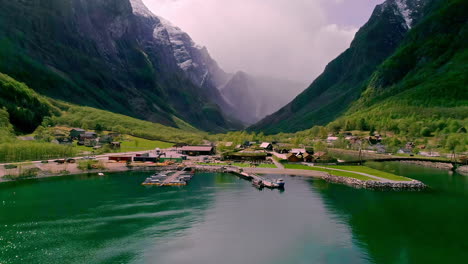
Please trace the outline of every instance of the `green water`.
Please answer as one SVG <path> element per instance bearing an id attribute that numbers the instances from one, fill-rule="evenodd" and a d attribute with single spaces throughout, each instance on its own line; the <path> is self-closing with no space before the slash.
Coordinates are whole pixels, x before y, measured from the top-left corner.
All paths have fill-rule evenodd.
<path id="1" fill-rule="evenodd" d="M 179 188 L 146 188 L 139 185 L 148 173 L 122 173 L 104 177 L 86 176 L 74 176 L 0 184 L 0 263 L 168 263 L 172 264 L 251 263 L 258 264 L 269 263 L 463 263 L 468 256 L 468 176 L 449 175 L 446 171 L 394 163 L 372 164 L 391 172 L 421 180 L 431 186 L 431 190 L 423 192 L 381 192 L 355 189 L 318 180 L 285 176 L 286 190 L 256 190 L 250 183 L 228 174 L 197 174 L 188 186 Z"/>

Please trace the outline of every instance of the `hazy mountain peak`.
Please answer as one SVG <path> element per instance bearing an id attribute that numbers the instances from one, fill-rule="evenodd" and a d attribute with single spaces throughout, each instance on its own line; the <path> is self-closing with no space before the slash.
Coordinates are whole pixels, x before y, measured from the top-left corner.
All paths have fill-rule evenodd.
<path id="1" fill-rule="evenodd" d="M 134 14 L 140 15 L 146 17 L 153 17 L 155 16 L 146 6 L 142 1 L 143 0 L 129 0 L 131 4 L 133 11 Z"/>

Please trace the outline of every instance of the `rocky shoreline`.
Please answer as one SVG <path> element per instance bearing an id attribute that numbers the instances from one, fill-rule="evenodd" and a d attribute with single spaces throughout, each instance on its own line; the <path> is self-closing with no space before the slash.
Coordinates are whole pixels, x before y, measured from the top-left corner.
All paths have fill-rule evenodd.
<path id="1" fill-rule="evenodd" d="M 313 177 L 323 179 L 328 182 L 343 184 L 356 188 L 362 188 L 380 190 L 422 190 L 428 187 L 421 182 L 414 180 L 406 182 L 391 182 L 369 181 L 364 181 L 352 178 L 331 175 L 329 174 L 319 174 L 312 176 L 304 176 L 307 177 Z M 42 171 L 35 177 L 16 179 L 7 179 L 1 178 L 0 182 L 9 182 L 21 180 L 36 179 L 73 175 L 86 175 L 102 173 L 106 173 L 130 171 L 161 171 L 177 169 L 176 166 L 157 167 L 153 166 L 127 166 L 124 164 L 118 164 L 121 166 L 114 166 L 109 168 L 84 171 L 79 171 L 75 170 L 64 173 L 64 171 L 57 173 L 52 173 L 49 171 Z M 210 166 L 196 165 L 198 166 L 192 166 L 196 172 L 221 173 L 237 173 L 241 172 L 241 168 L 233 166 Z"/>
<path id="2" fill-rule="evenodd" d="M 427 186 L 421 182 L 416 180 L 405 182 L 390 182 L 368 181 L 364 181 L 352 178 L 336 176 L 329 174 L 322 178 L 328 182 L 338 183 L 350 186 L 356 188 L 361 188 L 377 190 L 393 190 L 397 191 L 402 190 L 423 190 L 427 188 Z"/>
<path id="3" fill-rule="evenodd" d="M 453 165 L 450 163 L 435 162 L 425 161 L 416 161 L 406 160 L 404 161 L 399 161 L 399 162 L 411 164 L 419 165 L 421 166 L 434 168 L 441 169 L 451 170 L 453 169 Z"/>
<path id="4" fill-rule="evenodd" d="M 316 178 L 321 178 L 328 182 L 343 184 L 351 187 L 358 188 L 362 188 L 376 190 L 392 190 L 396 191 L 411 190 L 423 190 L 427 188 L 425 184 L 421 182 L 416 180 L 408 181 L 382 182 L 378 181 L 364 181 L 353 178 L 344 177 L 331 175 L 332 174 L 327 174 L 324 176 L 316 176 Z M 196 171 L 205 172 L 234 172 L 231 170 L 236 170 L 235 172 L 239 173 L 239 168 L 235 167 L 209 166 L 196 166 L 195 169 Z"/>
<path id="5" fill-rule="evenodd" d="M 461 166 L 456 169 L 456 172 L 463 175 L 468 175 L 468 165 L 463 165 L 465 166 Z"/>

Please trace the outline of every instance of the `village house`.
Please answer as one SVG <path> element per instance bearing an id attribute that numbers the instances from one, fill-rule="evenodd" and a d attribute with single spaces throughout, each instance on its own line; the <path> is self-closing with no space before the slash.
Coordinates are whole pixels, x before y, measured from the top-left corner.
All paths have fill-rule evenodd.
<path id="1" fill-rule="evenodd" d="M 70 130 L 70 138 L 75 139 L 79 139 L 80 137 L 80 135 L 84 134 L 86 131 L 84 129 L 78 128 L 72 128 L 74 129 Z"/>
<path id="2" fill-rule="evenodd" d="M 98 145 L 97 134 L 94 132 L 85 132 L 85 133 L 80 135 L 78 144 L 80 145 L 84 145 L 90 147 L 92 147 Z"/>
<path id="3" fill-rule="evenodd" d="M 335 136 L 331 136 L 327 137 L 327 143 L 331 144 L 332 143 L 338 140 L 339 138 Z"/>
<path id="4" fill-rule="evenodd" d="M 215 147 L 211 146 L 185 146 L 181 148 L 180 151 L 183 155 L 193 156 L 206 155 L 214 155 L 216 152 Z"/>
<path id="5" fill-rule="evenodd" d="M 225 147 L 232 147 L 233 146 L 233 142 L 226 142 L 225 145 Z"/>
<path id="6" fill-rule="evenodd" d="M 275 152 L 276 152 L 280 154 L 286 154 L 290 152 L 290 149 L 284 148 L 275 148 Z"/>
<path id="7" fill-rule="evenodd" d="M 260 148 L 262 148 L 266 150 L 271 151 L 273 149 L 273 145 L 272 144 L 267 142 L 263 142 L 260 146 Z"/>
<path id="8" fill-rule="evenodd" d="M 303 155 L 302 153 L 298 154 L 291 152 L 287 154 L 286 157 L 289 163 L 290 162 L 302 162 L 304 160 Z"/>
<path id="9" fill-rule="evenodd" d="M 320 151 L 315 153 L 314 152 L 313 158 L 314 156 L 314 161 L 323 160 L 327 159 L 328 157 L 327 158 L 327 153 L 322 151 Z"/>
<path id="10" fill-rule="evenodd" d="M 314 156 L 308 153 L 304 155 L 304 161 L 307 162 L 313 162 L 315 160 Z"/>
<path id="11" fill-rule="evenodd" d="M 293 148 L 295 149 L 291 149 L 290 153 L 297 155 L 301 155 L 307 153 L 307 150 L 305 148 L 299 149 L 301 148 Z"/>

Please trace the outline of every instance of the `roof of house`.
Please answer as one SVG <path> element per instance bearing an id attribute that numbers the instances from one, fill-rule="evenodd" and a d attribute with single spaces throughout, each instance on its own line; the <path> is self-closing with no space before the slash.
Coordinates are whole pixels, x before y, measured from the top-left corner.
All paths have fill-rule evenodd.
<path id="1" fill-rule="evenodd" d="M 74 128 L 70 131 L 74 131 L 72 130 L 76 131 L 83 132 L 86 130 L 79 128 Z"/>
<path id="2" fill-rule="evenodd" d="M 226 147 L 230 147 L 233 146 L 233 142 L 226 142 L 225 145 Z"/>
<path id="3" fill-rule="evenodd" d="M 266 148 L 270 146 L 271 144 L 272 143 L 264 142 L 260 145 L 260 148 Z"/>
<path id="4" fill-rule="evenodd" d="M 314 155 L 316 157 L 321 157 L 327 154 L 325 153 L 327 152 L 315 152 Z"/>
<path id="5" fill-rule="evenodd" d="M 334 136 L 330 136 L 326 139 L 329 141 L 335 141 L 339 139 L 338 137 Z"/>
<path id="6" fill-rule="evenodd" d="M 180 149 L 183 151 L 202 151 L 200 152 L 208 151 L 208 152 L 213 150 L 213 147 L 211 146 L 184 146 Z"/>
<path id="7" fill-rule="evenodd" d="M 293 149 L 289 152 L 292 153 L 296 154 L 301 153 L 306 153 L 307 152 L 306 149 L 301 149 L 295 148 L 297 149 Z"/>

